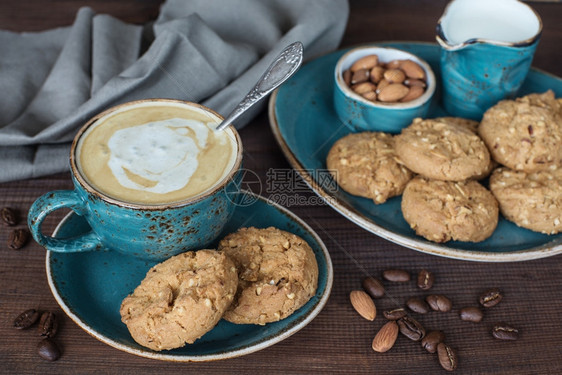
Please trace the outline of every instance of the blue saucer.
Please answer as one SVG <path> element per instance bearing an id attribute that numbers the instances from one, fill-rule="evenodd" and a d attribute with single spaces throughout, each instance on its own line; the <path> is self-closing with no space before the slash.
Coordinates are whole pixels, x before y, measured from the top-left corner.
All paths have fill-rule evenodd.
<path id="1" fill-rule="evenodd" d="M 453 241 L 443 244 L 432 243 L 416 235 L 403 218 L 401 210 L 401 197 L 395 197 L 381 205 L 375 205 L 371 200 L 354 196 L 334 187 L 333 180 L 326 178 L 326 166 L 325 162 L 327 154 L 335 141 L 350 133 L 350 129 L 340 122 L 333 106 L 333 73 L 337 60 L 348 50 L 340 50 L 307 63 L 289 80 L 272 95 L 269 104 L 269 117 L 272 130 L 283 152 L 292 166 L 315 192 L 343 216 L 367 230 L 381 237 L 406 247 L 431 254 L 460 259 L 495 262 L 506 261 L 518 261 L 545 257 L 562 253 L 562 234 L 549 236 L 518 227 L 501 217 L 493 235 L 483 242 L 473 243 Z M 558 97 L 562 97 L 562 79 L 532 68 L 518 95 L 520 95 L 552 89 Z M 396 42 L 376 44 L 404 50 L 413 53 L 428 62 L 434 71 L 439 82 L 440 78 L 439 69 L 440 50 L 437 44 L 423 43 Z M 438 88 L 431 104 L 429 117 L 449 116 L 440 105 L 440 92 Z"/>
<path id="2" fill-rule="evenodd" d="M 308 303 L 284 320 L 263 326 L 253 325 L 237 325 L 221 320 L 216 327 L 194 343 L 174 350 L 156 352 L 141 346 L 132 339 L 126 327 L 121 321 L 119 310 L 122 301 L 141 281 L 150 267 L 156 263 L 126 256 L 109 250 L 83 253 L 61 253 L 47 252 L 46 265 L 48 279 L 51 291 L 64 311 L 82 328 L 101 341 L 121 350 L 137 355 L 162 360 L 186 362 L 191 361 L 206 361 L 236 357 L 260 350 L 279 342 L 300 330 L 313 320 L 327 302 L 332 287 L 333 273 L 330 256 L 321 239 L 306 223 L 289 211 L 259 196 L 244 192 L 245 206 L 238 206 L 223 234 L 231 233 L 242 227 L 254 226 L 261 228 L 272 226 L 295 234 L 307 241 L 315 253 L 319 269 L 319 275 L 317 292 Z M 56 228 L 55 237 L 62 238 L 74 236 L 89 230 L 87 222 L 79 216 L 71 212 Z"/>

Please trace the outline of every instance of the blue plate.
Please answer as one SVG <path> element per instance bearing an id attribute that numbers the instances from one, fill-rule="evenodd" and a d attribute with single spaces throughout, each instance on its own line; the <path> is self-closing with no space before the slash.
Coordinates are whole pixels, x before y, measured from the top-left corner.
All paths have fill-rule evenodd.
<path id="1" fill-rule="evenodd" d="M 317 194 L 343 216 L 376 235 L 409 248 L 437 255 L 460 259 L 495 262 L 528 260 L 562 253 L 562 234 L 549 236 L 518 227 L 501 217 L 493 235 L 483 242 L 475 243 L 452 241 L 445 244 L 432 243 L 416 235 L 403 218 L 401 211 L 401 197 L 395 197 L 381 205 L 375 205 L 371 200 L 351 195 L 334 186 L 334 182 L 324 173 L 326 156 L 335 141 L 351 132 L 339 119 L 332 105 L 333 85 L 333 71 L 338 59 L 348 50 L 342 50 L 321 57 L 306 64 L 288 81 L 273 94 L 269 103 L 269 117 L 272 130 L 282 150 L 290 163 Z M 562 79 L 532 68 L 518 95 L 553 89 L 557 97 L 562 97 Z M 439 80 L 439 46 L 428 43 L 390 42 L 376 44 L 404 50 L 417 55 L 429 63 Z M 429 118 L 448 115 L 440 106 L 440 92 L 438 88 L 431 105 Z"/>
<path id="2" fill-rule="evenodd" d="M 46 266 L 49 285 L 57 301 L 66 313 L 81 327 L 97 339 L 116 348 L 136 355 L 162 360 L 186 362 L 193 361 L 205 361 L 230 358 L 248 354 L 265 348 L 283 340 L 306 326 L 321 310 L 327 301 L 332 287 L 333 275 L 332 263 L 328 251 L 320 238 L 306 223 L 286 209 L 251 193 L 244 192 L 244 206 L 238 206 L 223 234 L 231 233 L 242 227 L 254 226 L 261 228 L 271 226 L 296 234 L 308 242 L 315 253 L 319 269 L 319 275 L 317 293 L 301 308 L 284 320 L 263 326 L 253 325 L 238 325 L 222 320 L 209 332 L 192 344 L 173 350 L 156 352 L 141 346 L 134 341 L 121 320 L 119 311 L 121 302 L 141 281 L 147 272 L 155 263 L 130 257 L 111 251 L 104 251 L 68 254 L 47 252 Z M 55 237 L 63 238 L 73 236 L 90 230 L 87 223 L 81 216 L 71 213 L 56 227 Z"/>

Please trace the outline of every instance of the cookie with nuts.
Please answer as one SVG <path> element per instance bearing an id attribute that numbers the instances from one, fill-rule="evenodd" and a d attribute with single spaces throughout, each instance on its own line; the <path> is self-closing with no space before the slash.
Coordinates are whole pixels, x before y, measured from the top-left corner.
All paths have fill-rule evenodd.
<path id="1" fill-rule="evenodd" d="M 456 120 L 446 118 L 426 119 L 417 118 L 396 137 L 395 146 L 396 153 L 400 159 L 410 170 L 429 178 L 447 181 L 460 181 L 471 178 L 476 178 L 486 174 L 490 167 L 490 155 L 486 146 L 480 137 L 467 125 Z"/>
<path id="2" fill-rule="evenodd" d="M 227 236 L 220 241 L 218 249 L 231 258 L 234 262 L 238 269 L 239 284 L 234 301 L 224 315 L 225 320 L 238 324 L 257 324 L 262 325 L 284 319 L 301 307 L 315 294 L 318 283 L 318 265 L 313 251 L 304 239 L 290 233 L 273 227 L 262 229 L 251 227 L 241 229 Z"/>
<path id="3" fill-rule="evenodd" d="M 490 189 L 497 199 L 503 216 L 521 227 L 547 234 L 554 234 L 562 232 L 562 168 L 551 171 L 541 171 L 530 173 L 511 170 L 507 168 L 497 168 L 490 177 Z"/>
<path id="4" fill-rule="evenodd" d="M 330 150 L 327 159 L 327 167 L 340 187 L 350 194 L 372 199 L 377 204 L 383 203 L 390 198 L 401 194 L 407 182 L 413 177 L 413 173 L 400 162 L 394 150 L 394 137 L 390 134 L 379 132 L 363 132 L 348 135 L 336 141 Z"/>
<path id="5" fill-rule="evenodd" d="M 513 100 L 505 100 L 501 101 L 486 111 L 478 129 L 479 134 L 488 147 L 494 160 L 511 169 L 530 173 L 543 170 L 552 170 L 562 167 L 562 102 L 555 99 L 554 93 L 550 90 L 542 94 L 532 94 Z"/>
<path id="6" fill-rule="evenodd" d="M 238 285 L 237 271 L 233 261 L 224 254 L 215 250 L 201 250 L 187 252 L 174 256 L 150 269 L 138 287 L 123 300 L 120 310 L 121 317 L 134 340 L 141 345 L 157 351 L 181 347 L 188 343 L 192 343 L 214 327 L 232 302 Z"/>
<path id="7" fill-rule="evenodd" d="M 401 205 L 403 216 L 410 226 L 419 235 L 431 241 L 440 243 L 452 240 L 471 242 L 477 242 L 482 241 L 491 236 L 497 226 L 499 213 L 498 204 L 492 193 L 476 181 L 472 180 L 458 182 L 434 180 L 418 176 L 409 182 L 403 193 Z"/>

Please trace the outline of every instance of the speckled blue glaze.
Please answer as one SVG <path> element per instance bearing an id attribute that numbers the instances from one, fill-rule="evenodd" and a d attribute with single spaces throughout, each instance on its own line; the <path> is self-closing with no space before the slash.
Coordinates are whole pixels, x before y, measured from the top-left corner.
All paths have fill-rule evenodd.
<path id="1" fill-rule="evenodd" d="M 194 343 L 178 349 L 155 352 L 136 343 L 121 320 L 119 311 L 122 300 L 137 287 L 149 269 L 157 262 L 126 255 L 113 251 L 63 253 L 47 252 L 46 268 L 49 285 L 57 301 L 66 313 L 82 328 L 99 340 L 118 349 L 140 356 L 169 361 L 206 361 L 236 357 L 268 347 L 290 336 L 311 322 L 328 301 L 333 281 L 333 270 L 329 253 L 321 239 L 306 223 L 287 210 L 249 192 L 245 192 L 239 196 L 246 204 L 236 206 L 234 214 L 216 241 L 209 248 L 216 248 L 218 239 L 243 227 L 254 226 L 260 228 L 273 226 L 300 236 L 310 245 L 315 254 L 319 270 L 317 292 L 304 306 L 285 319 L 262 326 L 257 325 L 235 324 L 222 320 L 210 331 Z M 90 228 L 84 217 L 71 213 L 61 222 L 54 234 L 55 238 L 65 238 L 89 232 Z"/>
<path id="2" fill-rule="evenodd" d="M 217 237 L 231 218 L 240 196 L 238 192 L 243 175 L 241 171 L 242 159 L 242 143 L 236 130 L 232 126 L 222 131 L 229 132 L 233 139 L 237 153 L 231 169 L 226 176 L 213 187 L 197 196 L 177 202 L 155 205 L 145 205 L 120 201 L 99 192 L 81 175 L 76 161 L 77 145 L 81 135 L 101 117 L 124 106 L 143 104 L 143 102 L 171 102 L 195 106 L 213 114 L 217 118 L 222 118 L 213 111 L 198 104 L 169 99 L 147 99 L 135 102 L 125 103 L 109 109 L 88 121 L 76 135 L 70 151 L 70 165 L 74 190 L 63 190 L 50 192 L 37 199 L 30 208 L 28 215 L 28 224 L 33 238 L 48 250 L 55 252 L 84 252 L 106 248 L 137 257 L 154 260 L 162 260 L 187 250 L 203 248 Z M 75 237 L 62 239 L 45 236 L 41 230 L 43 220 L 52 212 L 62 208 L 69 208 L 88 222 L 90 230 Z"/>
<path id="3" fill-rule="evenodd" d="M 450 7 L 456 2 L 452 1 L 447 7 L 436 28 L 437 34 L 436 38 L 441 47 L 440 64 L 442 78 L 443 102 L 445 109 L 450 115 L 480 120 L 484 112 L 499 101 L 506 98 L 510 99 L 514 98 L 529 72 L 534 54 L 540 38 L 542 27 L 539 16 L 529 7 L 526 8 L 529 14 L 533 14 L 538 20 L 539 27 L 535 36 L 529 39 L 518 42 L 505 42 L 479 38 L 468 39 L 459 44 L 448 40 L 443 24 L 448 16 Z M 495 12 L 494 4 L 487 2 L 486 12 Z M 473 32 L 478 35 L 477 27 Z M 514 1 L 515 6 L 520 2 Z M 459 2 L 469 0 L 455 0 Z M 519 20 L 513 20 L 514 24 Z"/>
<path id="4" fill-rule="evenodd" d="M 435 91 L 436 81 L 432 68 L 424 61 L 417 56 L 409 52 L 385 46 L 373 45 L 365 45 L 348 51 L 338 60 L 333 73 L 334 78 L 333 101 L 333 106 L 341 122 L 354 132 L 369 131 L 379 131 L 391 133 L 399 133 L 402 129 L 410 124 L 415 117 L 426 117 L 430 109 L 432 97 Z M 424 94 L 418 98 L 409 102 L 385 103 L 375 103 L 365 99 L 351 90 L 345 83 L 342 74 L 360 57 L 376 54 L 382 62 L 406 59 L 415 61 L 423 68 L 426 73 L 427 88 Z"/>
<path id="5" fill-rule="evenodd" d="M 389 240 L 422 252 L 461 259 L 484 261 L 509 261 L 531 259 L 562 253 L 562 234 L 548 235 L 521 228 L 501 217 L 496 230 L 492 236 L 483 242 L 476 243 L 453 241 L 443 244 L 432 243 L 416 235 L 404 219 L 401 210 L 401 197 L 395 197 L 380 205 L 373 204 L 372 200 L 351 195 L 340 189 L 334 192 L 331 182 L 321 178 L 321 174 L 310 172 L 326 169 L 326 157 L 334 142 L 352 132 L 340 122 L 332 104 L 333 80 L 325 79 L 333 70 L 338 60 L 347 50 L 339 50 L 307 63 L 277 91 L 270 104 L 270 122 L 281 147 L 293 167 L 297 169 L 318 195 L 344 216 L 367 230 Z M 552 89 L 557 97 L 562 97 L 562 79 L 532 68 L 516 96 L 545 92 Z M 440 49 L 437 44 L 408 42 L 389 42 L 380 44 L 412 52 L 429 63 L 440 81 L 439 67 Z M 442 91 L 436 90 L 428 117 L 450 116 L 441 106 Z"/>
<path id="6" fill-rule="evenodd" d="M 146 206 L 142 208 L 105 200 L 100 196 L 89 192 L 73 177 L 75 189 L 67 191 L 53 191 L 39 198 L 32 206 L 29 212 L 28 219 L 31 232 L 36 241 L 48 250 L 58 252 L 81 252 L 108 248 L 141 258 L 160 260 L 190 249 L 201 248 L 207 245 L 219 235 L 234 212 L 238 189 L 242 175 L 239 171 L 224 187 L 201 199 L 189 203 L 154 207 Z M 80 236 L 67 239 L 60 239 L 44 236 L 41 232 L 41 223 L 50 212 L 63 207 L 68 207 L 86 219 L 91 229 Z"/>

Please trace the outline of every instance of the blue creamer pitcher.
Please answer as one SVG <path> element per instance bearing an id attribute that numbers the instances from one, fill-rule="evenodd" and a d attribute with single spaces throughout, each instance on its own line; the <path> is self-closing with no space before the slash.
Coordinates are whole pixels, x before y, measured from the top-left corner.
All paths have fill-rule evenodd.
<path id="1" fill-rule="evenodd" d="M 530 68 L 534 53 L 541 35 L 542 23 L 537 13 L 529 6 L 518 0 L 453 0 L 447 6 L 437 25 L 437 33 L 436 38 L 441 47 L 441 54 L 440 58 L 444 107 L 451 115 L 480 120 L 484 112 L 500 100 L 514 97 L 524 80 Z"/>

